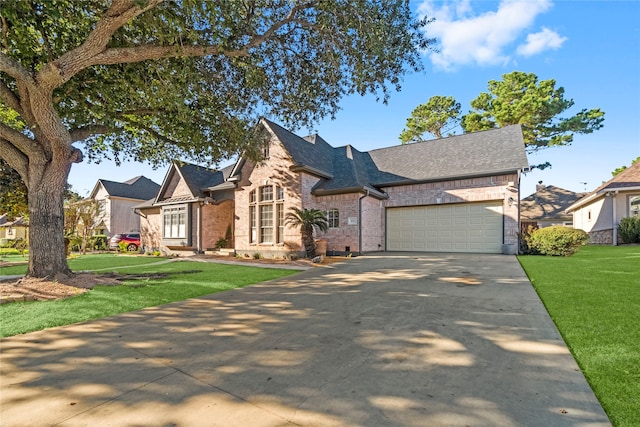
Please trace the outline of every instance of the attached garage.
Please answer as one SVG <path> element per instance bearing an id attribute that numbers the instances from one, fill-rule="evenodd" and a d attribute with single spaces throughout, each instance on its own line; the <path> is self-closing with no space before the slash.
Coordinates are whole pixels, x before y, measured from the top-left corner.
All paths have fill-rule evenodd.
<path id="1" fill-rule="evenodd" d="M 387 251 L 420 251 L 486 253 L 501 253 L 503 240 L 503 213 L 502 200 L 479 203 L 464 203 L 441 205 L 386 208 L 386 233 Z"/>

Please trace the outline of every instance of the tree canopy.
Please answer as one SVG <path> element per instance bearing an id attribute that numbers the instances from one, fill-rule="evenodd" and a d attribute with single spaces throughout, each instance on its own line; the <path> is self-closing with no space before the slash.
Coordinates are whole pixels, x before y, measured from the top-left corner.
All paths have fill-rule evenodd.
<path id="1" fill-rule="evenodd" d="M 443 138 L 443 132 L 449 131 L 459 123 L 459 118 L 461 105 L 453 97 L 434 96 L 429 99 L 427 103 L 420 105 L 414 109 L 411 115 L 407 120 L 406 127 L 399 136 L 402 143 L 418 142 L 423 140 L 423 135 L 426 133 L 432 134 L 437 138 Z"/>
<path id="2" fill-rule="evenodd" d="M 73 0 L 42 1 L 4 0 L 0 18 L 0 110 L 10 111 L 11 120 L 0 114 L 0 156 L 19 173 L 29 190 L 30 244 L 29 275 L 43 277 L 69 271 L 63 253 L 62 195 L 71 165 L 87 157 L 96 161 L 109 157 L 118 162 L 127 158 L 159 164 L 173 158 L 186 158 L 210 164 L 242 152 L 251 155 L 260 150 L 246 138 L 249 130 L 259 116 L 273 116 L 292 127 L 303 126 L 337 112 L 341 96 L 371 93 L 386 103 L 391 91 L 400 88 L 403 74 L 420 69 L 422 52 L 433 44 L 423 33 L 427 20 L 417 20 L 411 13 L 408 1 L 392 0 L 371 1 L 359 0 L 312 1 L 268 0 L 251 1 Z"/>
<path id="3" fill-rule="evenodd" d="M 564 118 L 559 115 L 574 106 L 574 99 L 564 99 L 564 87 L 555 88 L 556 83 L 554 79 L 539 81 L 535 74 L 515 71 L 504 75 L 501 80 L 491 80 L 488 84 L 488 92 L 483 92 L 470 103 L 473 110 L 463 117 L 461 125 L 465 132 L 473 132 L 516 124 L 521 124 L 526 148 L 529 153 L 553 146 L 566 146 L 572 143 L 574 134 L 588 134 L 603 127 L 604 113 L 599 109 L 583 109 L 572 117 Z"/>
<path id="4" fill-rule="evenodd" d="M 625 165 L 615 169 L 615 170 L 611 172 L 612 176 L 616 176 L 622 172 L 627 169 L 627 166 Z M 632 159 L 631 165 L 633 165 L 637 162 L 640 161 L 640 156 L 633 160 Z"/>

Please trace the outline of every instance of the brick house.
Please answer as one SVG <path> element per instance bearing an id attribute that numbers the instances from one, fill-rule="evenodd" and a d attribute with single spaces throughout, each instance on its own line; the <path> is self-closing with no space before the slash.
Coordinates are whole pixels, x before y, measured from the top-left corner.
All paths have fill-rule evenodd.
<path id="1" fill-rule="evenodd" d="M 302 254 L 303 249 L 299 230 L 284 226 L 284 217 L 291 207 L 320 209 L 327 213 L 329 230 L 316 236 L 326 240 L 328 254 L 360 253 L 383 250 L 394 251 L 415 251 L 513 253 L 518 245 L 520 172 L 528 166 L 521 129 L 518 125 L 481 132 L 363 152 L 352 146 L 333 147 L 316 134 L 303 138 L 266 119 L 262 119 L 259 126 L 265 131 L 264 160 L 258 163 L 242 158 L 235 165 L 222 171 L 207 171 L 213 181 L 202 182 L 188 191 L 160 194 L 153 204 L 141 209 L 155 225 L 156 232 L 168 232 L 166 206 L 187 202 L 179 199 L 183 194 L 191 205 L 191 239 L 184 246 L 199 252 L 213 242 L 204 235 L 221 236 L 231 218 L 233 247 L 238 254 L 262 253 L 266 258 L 294 253 Z M 207 206 L 207 201 L 214 206 L 222 206 L 226 201 L 229 211 L 218 220 L 198 208 Z M 161 188 L 169 189 L 168 181 L 178 180 L 174 163 Z M 169 242 L 156 239 L 152 244 Z M 185 186 L 176 182 L 174 187 Z"/>
<path id="2" fill-rule="evenodd" d="M 232 238 L 234 207 L 234 194 L 235 184 L 226 181 L 233 166 L 217 171 L 188 163 L 174 161 L 169 169 L 158 192 L 154 198 L 136 206 L 136 212 L 140 215 L 141 247 L 147 250 L 165 248 L 171 251 L 201 252 L 215 247 L 218 240 L 230 234 Z M 234 246 L 231 238 L 227 245 Z"/>

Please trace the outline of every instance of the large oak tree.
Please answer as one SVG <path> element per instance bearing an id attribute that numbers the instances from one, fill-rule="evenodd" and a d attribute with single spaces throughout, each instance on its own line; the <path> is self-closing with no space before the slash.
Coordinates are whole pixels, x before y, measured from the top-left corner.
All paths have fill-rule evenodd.
<path id="1" fill-rule="evenodd" d="M 0 156 L 20 174 L 28 189 L 30 224 L 30 254 L 28 274 L 37 278 L 69 273 L 63 243 L 63 195 L 70 167 L 85 157 L 96 161 L 110 157 L 117 162 L 129 158 L 160 164 L 172 157 L 187 157 L 210 164 L 241 152 L 257 152 L 246 135 L 259 115 L 274 116 L 292 127 L 307 125 L 338 110 L 338 102 L 343 95 L 372 93 L 385 102 L 391 89 L 400 89 L 400 76 L 420 68 L 422 51 L 432 45 L 423 32 L 427 21 L 414 18 L 407 1 L 387 0 L 374 1 L 354 0 L 309 1 L 273 0 L 214 1 L 188 0 L 175 1 L 147 0 L 66 0 L 48 1 L 6 0 L 0 4 L 0 108 L 14 114 L 14 121 L 0 119 Z"/>

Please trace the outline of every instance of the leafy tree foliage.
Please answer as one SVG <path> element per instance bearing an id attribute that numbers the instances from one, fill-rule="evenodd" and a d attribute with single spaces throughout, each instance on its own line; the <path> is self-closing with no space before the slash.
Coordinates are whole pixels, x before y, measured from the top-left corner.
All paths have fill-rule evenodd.
<path id="1" fill-rule="evenodd" d="M 484 92 L 471 102 L 471 107 L 475 110 L 462 117 L 462 126 L 465 132 L 479 131 L 521 123 L 526 147 L 529 153 L 548 147 L 570 145 L 575 134 L 588 134 L 603 127 L 604 113 L 600 109 L 582 110 L 572 117 L 563 118 L 559 115 L 574 106 L 574 100 L 564 98 L 564 87 L 555 88 L 555 79 L 540 81 L 534 73 L 514 72 L 502 75 L 502 80 L 491 80 L 488 85 L 488 92 Z"/>
<path id="2" fill-rule="evenodd" d="M 12 168 L 0 157 L 0 214 L 7 214 L 8 220 L 12 220 L 18 217 L 27 216 L 28 210 L 27 189 L 19 174 Z"/>
<path id="3" fill-rule="evenodd" d="M 42 1 L 4 0 L 0 18 L 0 110 L 10 111 L 13 119 L 0 114 L 0 156 L 21 175 L 29 193 L 30 233 L 31 248 L 28 274 L 39 278 L 69 272 L 63 248 L 63 192 L 71 165 L 86 156 L 95 161 L 108 157 L 118 162 L 129 158 L 159 164 L 171 158 L 186 157 L 211 164 L 241 152 L 258 156 L 259 146 L 246 138 L 249 130 L 259 115 L 276 116 L 291 127 L 307 125 L 338 110 L 338 102 L 343 95 L 373 93 L 385 103 L 392 89 L 400 89 L 401 75 L 420 68 L 421 52 L 433 43 L 422 32 L 428 21 L 413 18 L 407 1 L 393 0 L 370 1 L 360 0 L 311 1 L 269 0 L 248 1 L 76 0 Z"/>
<path id="4" fill-rule="evenodd" d="M 434 96 L 429 99 L 427 103 L 420 105 L 414 109 L 411 115 L 407 120 L 406 127 L 399 136 L 403 144 L 413 142 L 419 142 L 424 140 L 423 137 L 425 133 L 431 134 L 438 138 L 442 138 L 443 132 L 451 129 L 458 124 L 461 105 L 453 97 Z"/>
<path id="5" fill-rule="evenodd" d="M 627 166 L 622 166 L 618 168 L 617 168 L 613 171 L 612 172 L 612 176 L 616 176 L 627 168 Z M 639 161 L 640 161 L 640 157 L 638 157 L 631 162 L 632 165 Z"/>
<path id="6" fill-rule="evenodd" d="M 80 244 L 80 251 L 84 254 L 89 243 L 94 234 L 97 224 L 98 219 L 102 216 L 103 209 L 102 205 L 99 201 L 91 199 L 80 199 L 66 203 L 64 215 L 65 215 L 65 234 L 67 238 L 73 237 L 77 237 Z"/>
<path id="7" fill-rule="evenodd" d="M 316 255 L 316 247 L 313 235 L 316 228 L 321 231 L 326 232 L 328 228 L 328 222 L 324 212 L 317 209 L 301 209 L 294 207 L 292 207 L 285 217 L 285 225 L 293 227 L 299 227 L 301 233 L 302 241 L 308 258 L 314 258 Z"/>

